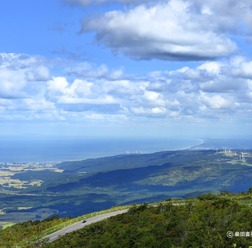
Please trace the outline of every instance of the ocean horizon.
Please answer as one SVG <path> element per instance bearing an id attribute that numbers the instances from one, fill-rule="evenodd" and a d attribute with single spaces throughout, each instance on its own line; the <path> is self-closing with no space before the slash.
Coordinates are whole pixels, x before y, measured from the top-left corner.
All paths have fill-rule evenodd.
<path id="1" fill-rule="evenodd" d="M 164 151 L 187 149 L 234 149 L 245 150 L 252 149 L 252 139 L 248 138 L 217 138 L 213 139 L 179 138 L 104 138 L 100 139 L 96 138 L 70 137 L 27 137 L 23 138 L 19 137 L 9 137 L 5 136 L 0 138 L 0 163 L 6 163 L 11 162 L 15 163 L 36 162 L 53 162 L 72 161 L 83 160 L 91 158 L 105 157 L 110 156 L 126 154 L 143 154 Z"/>
<path id="2" fill-rule="evenodd" d="M 3 163 L 12 162 L 16 163 L 31 162 L 42 162 L 73 161 L 94 158 L 126 154 L 142 154 L 162 151 L 184 149 L 188 149 L 202 144 L 203 140 L 198 139 L 152 138 L 114 138 L 110 139 L 106 138 L 99 139 L 95 138 L 51 137 L 23 138 L 17 137 L 18 138 L 10 137 L 0 137 L 0 162 Z"/>

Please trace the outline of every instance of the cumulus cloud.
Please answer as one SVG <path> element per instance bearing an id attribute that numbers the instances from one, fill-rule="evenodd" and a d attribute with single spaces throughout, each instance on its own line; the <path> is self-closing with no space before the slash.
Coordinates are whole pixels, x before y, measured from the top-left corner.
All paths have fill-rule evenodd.
<path id="1" fill-rule="evenodd" d="M 25 87 L 26 83 L 25 78 L 22 72 L 13 70 L 1 69 L 0 70 L 0 98 L 20 98 L 24 97 L 24 92 L 22 92 L 22 89 Z"/>
<path id="2" fill-rule="evenodd" d="M 50 74 L 49 70 L 46 66 L 42 64 L 43 62 L 41 58 L 33 56 L 29 56 L 24 54 L 4 53 L 1 53 L 0 56 L 0 98 L 23 98 L 27 97 L 26 91 L 26 87 L 32 88 L 32 82 L 42 81 L 46 81 L 50 78 Z"/>
<path id="3" fill-rule="evenodd" d="M 31 69 L 33 70 L 28 70 L 26 74 L 28 80 L 31 81 L 45 81 L 49 80 L 50 76 L 50 73 L 48 68 L 44 66 L 38 66 L 38 67 Z"/>
<path id="4" fill-rule="evenodd" d="M 248 69 L 252 61 L 243 57 L 235 57 L 227 60 L 198 63 L 194 66 L 190 65 L 173 70 L 161 71 L 154 71 L 140 77 L 132 75 L 129 77 L 125 72 L 112 79 L 107 76 L 112 70 L 105 65 L 97 66 L 86 64 L 86 68 L 90 69 L 90 73 L 73 72 L 69 74 L 69 69 L 62 69 L 60 74 L 57 65 L 57 75 L 53 73 L 53 62 L 48 69 L 46 62 L 37 64 L 36 59 L 26 57 L 25 62 L 21 59 L 20 66 L 15 58 L 12 65 L 11 59 L 2 59 L 0 66 L 0 117 L 4 119 L 12 118 L 25 119 L 37 119 L 78 120 L 82 118 L 94 121 L 107 120 L 115 120 L 118 115 L 119 120 L 145 118 L 180 119 L 184 118 L 196 121 L 229 117 L 231 111 L 233 116 L 242 114 L 248 116 L 251 110 L 252 94 L 252 80 Z M 41 77 L 32 77 L 28 72 L 37 70 L 46 77 L 41 81 Z M 76 67 L 83 68 L 83 61 Z M 31 81 L 36 79 L 39 81 Z"/>
<path id="5" fill-rule="evenodd" d="M 48 95 L 51 100 L 55 102 L 58 106 L 66 111 L 77 112 L 101 112 L 106 113 L 117 112 L 121 110 L 121 106 L 117 99 L 112 96 L 108 94 L 103 90 L 101 85 L 97 85 L 91 82 L 85 81 L 87 80 L 76 79 L 70 84 L 65 77 L 56 77 L 47 82 L 48 88 Z"/>
<path id="6" fill-rule="evenodd" d="M 248 73 L 243 67 L 243 64 L 249 65 L 251 61 L 241 57 L 236 57 L 229 60 L 220 62 L 207 62 L 195 67 L 185 67 L 172 71 L 158 71 L 148 74 L 149 82 L 155 81 L 155 82 L 159 81 L 161 86 L 155 92 L 160 94 L 164 100 L 163 104 L 161 107 L 166 109 L 165 116 L 180 118 L 184 117 L 193 119 L 204 120 L 226 118 L 228 119 L 232 112 L 232 116 L 241 115 L 245 116 L 252 110 L 250 106 L 252 98 L 251 90 L 252 86 Z M 147 108 L 134 108 L 134 114 L 147 112 Z M 145 107 L 148 107 L 148 101 L 145 101 Z M 234 73 L 234 71 L 239 69 L 239 73 Z M 155 107 L 159 107 L 157 101 Z"/>
<path id="7" fill-rule="evenodd" d="M 248 78 L 247 71 L 243 69 L 243 63 L 250 64 L 250 61 L 240 57 L 229 60 L 220 62 L 215 61 L 203 63 L 195 67 L 183 67 L 174 71 L 156 71 L 148 74 L 145 80 L 136 78 L 109 80 L 106 77 L 102 78 L 94 78 L 90 81 L 79 81 L 78 85 L 75 81 L 67 86 L 69 89 L 76 88 L 67 92 L 74 92 L 74 98 L 65 97 L 64 101 L 68 104 L 79 104 L 78 111 L 84 112 L 89 110 L 100 113 L 104 112 L 125 114 L 125 116 L 139 116 L 165 118 L 183 118 L 200 119 L 228 117 L 230 111 L 234 112 L 241 112 L 245 105 L 248 106 L 251 101 L 252 91 L 251 80 Z M 240 68 L 240 73 L 234 76 L 234 70 Z M 78 93 L 78 89 L 84 93 Z M 80 90 L 83 86 L 85 88 Z"/>
<path id="8" fill-rule="evenodd" d="M 252 11 L 251 13 L 252 7 L 252 2 L 249 0 L 243 0 L 239 1 L 231 0 L 220 1 L 216 0 L 205 2 L 207 1 L 201 0 L 193 0 L 200 11 L 204 11 L 205 10 L 208 14 L 210 18 L 211 16 L 212 22 L 208 24 L 210 25 L 215 29 L 221 32 L 231 32 L 235 35 L 242 34 L 251 34 L 252 30 Z"/>
<path id="9" fill-rule="evenodd" d="M 137 115 L 150 116 L 156 117 L 165 116 L 167 112 L 166 108 L 160 107 L 147 108 L 141 107 L 134 107 L 131 109 L 132 113 L 133 113 Z"/>
<path id="10" fill-rule="evenodd" d="M 6 53 L 0 53 L 0 99 L 1 119 L 5 119 L 32 120 L 43 116 L 43 118 L 54 115 L 55 111 L 54 103 L 46 100 L 44 96 L 45 88 L 44 82 L 50 79 L 50 71 L 46 64 L 46 59 L 39 57 L 24 54 Z"/>
<path id="11" fill-rule="evenodd" d="M 122 68 L 116 69 L 110 69 L 105 65 L 103 64 L 99 66 L 95 66 L 89 63 L 85 62 L 81 62 L 81 63 L 74 64 L 70 67 L 69 67 L 65 70 L 70 74 L 74 75 L 75 77 L 93 78 L 105 78 L 113 80 L 118 79 L 122 77 L 124 72 Z"/>
<path id="12" fill-rule="evenodd" d="M 252 70 L 251 72 L 252 65 L 252 61 L 249 61 L 243 57 L 236 57 L 232 59 L 231 64 L 233 70 L 232 71 L 232 75 L 235 76 L 245 78 L 252 79 Z"/>
<path id="13" fill-rule="evenodd" d="M 213 25 L 215 22 L 215 17 L 207 12 L 206 7 L 197 5 L 192 1 L 171 0 L 161 3 L 157 3 L 150 6 L 142 5 L 137 6 L 126 11 L 111 11 L 98 18 L 83 21 L 82 32 L 95 31 L 98 42 L 102 43 L 110 47 L 117 52 L 121 52 L 131 57 L 138 59 L 186 60 L 196 60 L 213 59 L 229 55 L 236 50 L 236 44 L 226 35 L 218 31 L 221 25 Z M 201 12 L 197 9 L 201 7 Z"/>
<path id="14" fill-rule="evenodd" d="M 214 95 L 210 96 L 205 94 L 202 94 L 201 96 L 203 104 L 205 104 L 212 109 L 231 109 L 229 108 L 233 105 L 231 100 L 227 99 L 220 95 Z"/>
<path id="15" fill-rule="evenodd" d="M 66 93 L 68 92 L 67 86 L 68 88 L 68 82 L 66 78 L 64 77 L 54 77 L 53 79 L 47 82 L 48 87 L 49 91 L 55 92 Z"/>

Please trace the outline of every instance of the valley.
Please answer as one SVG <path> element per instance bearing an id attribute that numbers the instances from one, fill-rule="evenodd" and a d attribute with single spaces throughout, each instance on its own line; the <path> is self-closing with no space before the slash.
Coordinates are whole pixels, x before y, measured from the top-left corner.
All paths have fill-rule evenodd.
<path id="1" fill-rule="evenodd" d="M 40 163 L 36 164 L 28 163 L 17 163 L 1 164 L 0 169 L 0 225 L 21 222 L 31 220 L 42 220 L 53 215 L 58 215 L 62 217 L 72 217 L 109 208 L 113 206 L 126 205 L 137 203 L 154 202 L 172 198 L 184 198 L 193 197 L 208 192 L 216 193 L 225 190 L 237 193 L 248 190 L 251 186 L 252 172 L 252 151 L 208 150 L 179 150 L 177 151 L 167 151 L 148 154 L 135 154 L 123 155 L 78 161 L 72 161 L 57 163 Z"/>

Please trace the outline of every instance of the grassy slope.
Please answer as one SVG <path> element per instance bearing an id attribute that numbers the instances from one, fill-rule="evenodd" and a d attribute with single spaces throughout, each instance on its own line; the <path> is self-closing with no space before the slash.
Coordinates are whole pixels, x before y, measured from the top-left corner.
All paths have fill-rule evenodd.
<path id="1" fill-rule="evenodd" d="M 155 232 L 161 235 L 159 238 L 166 242 L 167 246 L 162 243 L 162 247 L 172 247 L 167 244 L 175 244 L 173 247 L 198 247 L 204 244 L 209 247 L 230 247 L 234 244 L 243 245 L 252 245 L 252 238 L 236 238 L 230 239 L 226 238 L 226 231 L 250 231 L 251 226 L 252 212 L 250 205 L 252 204 L 252 194 L 248 193 L 232 194 L 227 194 L 224 192 L 220 195 L 204 195 L 197 198 L 191 198 L 180 200 L 168 200 L 147 205 L 132 206 L 128 214 L 124 214 L 123 217 L 114 217 L 100 223 L 90 225 L 91 226 L 67 235 L 49 245 L 42 246 L 44 247 L 120 247 L 115 245 L 120 243 L 121 247 L 141 247 L 144 243 L 146 247 L 160 247 L 154 241 L 157 237 L 153 236 Z M 110 211 L 118 210 L 118 208 L 113 208 L 108 210 L 85 215 L 72 219 L 58 219 L 39 222 L 29 222 L 10 227 L 4 230 L 0 231 L 0 247 L 13 247 L 17 245 L 20 247 L 34 247 L 34 242 L 44 236 L 82 219 Z M 215 237 L 219 246 L 210 246 L 210 240 Z M 135 230 L 136 237 L 130 237 L 134 240 L 128 240 L 129 235 L 133 234 L 130 229 Z M 200 234 L 196 233 L 197 225 L 199 225 L 201 230 Z M 129 246 L 128 242 L 134 242 L 135 246 Z M 208 246 L 204 243 L 207 238 L 209 242 Z M 201 236 L 199 240 L 197 240 L 197 234 Z M 177 239 L 181 234 L 184 238 Z M 187 230 L 191 230 L 189 236 Z M 79 237 L 83 238 L 77 242 Z M 194 246 L 189 245 L 195 242 Z M 125 243 L 122 246 L 123 239 Z M 145 238 L 149 236 L 149 240 Z M 106 241 L 109 244 L 105 245 Z M 222 224 L 226 221 L 226 224 Z M 118 240 L 119 236 L 121 240 Z"/>
<path id="2" fill-rule="evenodd" d="M 47 248 L 66 247 L 99 247 L 103 248 L 107 247 L 111 248 L 146 247 L 160 248 L 171 247 L 210 247 L 214 248 L 233 247 L 249 247 L 252 243 L 251 237 L 247 237 L 241 236 L 247 232 L 251 235 L 252 217 L 252 211 L 250 206 L 244 205 L 244 201 L 250 205 L 252 202 L 252 195 L 248 194 L 247 195 L 239 194 L 240 195 L 219 196 L 207 195 L 203 196 L 198 199 L 190 199 L 176 202 L 170 201 L 152 205 L 143 205 L 131 208 L 128 213 L 114 217 L 100 223 L 93 224 L 81 230 L 68 234 L 54 242 L 43 247 Z M 228 231 L 232 231 L 233 235 L 238 232 L 240 237 L 227 238 Z"/>

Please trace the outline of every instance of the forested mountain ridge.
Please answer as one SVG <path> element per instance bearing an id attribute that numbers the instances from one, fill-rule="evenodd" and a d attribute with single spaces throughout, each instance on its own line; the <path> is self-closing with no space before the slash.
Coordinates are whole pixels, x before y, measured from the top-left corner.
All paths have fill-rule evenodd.
<path id="1" fill-rule="evenodd" d="M 252 175 L 252 154 L 249 150 L 241 156 L 242 151 L 190 150 L 179 150 L 146 154 L 121 155 L 103 158 L 66 162 L 57 164 L 52 167 L 43 169 L 41 166 L 32 170 L 31 168 L 15 168 L 11 171 L 4 167 L 0 173 L 7 174 L 10 182 L 17 182 L 19 187 L 0 185 L 0 223 L 21 222 L 29 220 L 42 220 L 56 214 L 62 217 L 72 217 L 109 208 L 113 206 L 149 202 L 155 202 L 170 198 L 182 198 L 193 197 L 206 192 L 217 192 L 224 190 L 235 192 L 247 191 L 251 185 Z"/>

